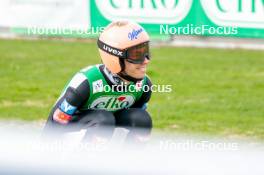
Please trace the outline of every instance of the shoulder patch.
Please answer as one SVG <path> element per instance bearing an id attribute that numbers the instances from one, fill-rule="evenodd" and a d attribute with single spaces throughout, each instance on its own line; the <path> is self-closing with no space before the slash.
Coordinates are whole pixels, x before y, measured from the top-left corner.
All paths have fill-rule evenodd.
<path id="1" fill-rule="evenodd" d="M 93 93 L 102 92 L 103 92 L 103 83 L 102 79 L 95 81 L 92 83 L 93 89 Z"/>
<path id="2" fill-rule="evenodd" d="M 142 81 L 138 81 L 135 85 L 136 90 L 138 91 L 142 89 L 143 83 L 144 80 L 140 80 Z"/>
<path id="3" fill-rule="evenodd" d="M 76 112 L 77 107 L 73 106 L 67 102 L 66 98 L 61 104 L 59 108 L 64 112 L 67 114 L 71 115 L 74 114 L 75 110 Z"/>

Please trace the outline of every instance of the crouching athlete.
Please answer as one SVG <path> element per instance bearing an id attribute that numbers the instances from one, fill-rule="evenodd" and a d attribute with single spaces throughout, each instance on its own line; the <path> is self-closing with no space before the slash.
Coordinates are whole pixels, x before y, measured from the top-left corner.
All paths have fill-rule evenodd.
<path id="1" fill-rule="evenodd" d="M 115 127 L 122 127 L 129 130 L 127 139 L 137 142 L 145 141 L 150 134 L 152 126 L 152 121 L 150 115 L 146 110 L 147 104 L 151 96 L 151 81 L 146 75 L 146 67 L 150 61 L 149 44 L 149 36 L 145 30 L 139 25 L 135 23 L 126 21 L 113 22 L 106 27 L 99 37 L 97 43 L 101 59 L 103 64 L 94 65 L 83 69 L 74 75 L 65 88 L 51 111 L 47 122 L 44 131 L 52 134 L 53 131 L 58 131 L 58 133 L 66 133 L 74 130 L 87 129 L 84 139 L 91 140 L 98 138 L 111 138 Z"/>

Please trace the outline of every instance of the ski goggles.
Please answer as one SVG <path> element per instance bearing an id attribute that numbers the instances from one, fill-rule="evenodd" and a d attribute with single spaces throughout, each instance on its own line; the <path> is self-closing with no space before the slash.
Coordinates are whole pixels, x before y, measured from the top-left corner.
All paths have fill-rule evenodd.
<path id="1" fill-rule="evenodd" d="M 114 56 L 125 59 L 129 62 L 135 64 L 141 64 L 145 61 L 146 57 L 149 61 L 150 60 L 149 45 L 149 41 L 145 42 L 135 46 L 122 50 L 115 48 L 103 42 L 98 39 L 97 44 L 99 48 L 108 53 Z"/>

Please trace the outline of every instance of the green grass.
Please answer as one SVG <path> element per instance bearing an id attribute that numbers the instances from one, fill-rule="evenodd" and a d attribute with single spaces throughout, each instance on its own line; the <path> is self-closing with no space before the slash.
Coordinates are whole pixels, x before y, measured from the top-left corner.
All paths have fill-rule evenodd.
<path id="1" fill-rule="evenodd" d="M 148 108 L 153 117 L 154 127 L 172 132 L 192 134 L 205 134 L 223 136 L 225 137 L 234 136 L 264 139 L 264 51 L 229 50 L 185 48 L 161 47 L 152 49 L 152 54 L 153 58 L 149 66 L 148 73 L 154 84 L 167 84 L 172 85 L 172 93 L 154 93 Z M 50 109 L 56 100 L 65 84 L 74 73 L 80 69 L 89 65 L 100 63 L 99 56 L 95 43 L 52 41 L 45 40 L 39 41 L 7 40 L 0 40 L 0 119 L 16 119 L 33 120 L 46 119 Z"/>

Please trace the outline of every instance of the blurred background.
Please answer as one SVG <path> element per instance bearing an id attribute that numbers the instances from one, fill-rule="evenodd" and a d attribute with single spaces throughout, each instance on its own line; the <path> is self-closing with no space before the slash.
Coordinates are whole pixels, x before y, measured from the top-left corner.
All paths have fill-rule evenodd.
<path id="1" fill-rule="evenodd" d="M 153 117 L 154 131 L 163 131 L 183 135 L 206 135 L 227 138 L 263 140 L 264 136 L 264 80 L 264 0 L 119 0 L 0 0 L 0 117 L 2 125 L 11 125 L 17 121 L 23 120 L 30 121 L 41 128 L 48 116 L 49 112 L 62 90 L 67 81 L 79 70 L 90 65 L 101 63 L 96 44 L 96 39 L 106 25 L 115 20 L 129 20 L 138 22 L 150 33 L 152 45 L 152 60 L 149 66 L 148 74 L 154 84 L 171 85 L 172 91 L 168 93 L 153 93 L 148 109 Z"/>

